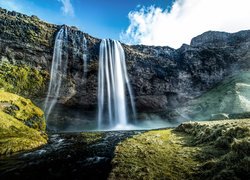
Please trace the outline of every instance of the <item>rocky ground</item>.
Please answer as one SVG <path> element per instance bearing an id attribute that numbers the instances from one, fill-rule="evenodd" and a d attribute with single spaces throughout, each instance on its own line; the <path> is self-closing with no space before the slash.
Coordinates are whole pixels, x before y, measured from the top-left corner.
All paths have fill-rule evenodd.
<path id="1" fill-rule="evenodd" d="M 137 117 L 143 120 L 145 113 L 149 116 L 156 115 L 162 119 L 167 119 L 170 121 L 175 121 L 183 118 L 183 113 L 176 112 L 176 108 L 187 108 L 190 112 L 189 102 L 199 97 L 222 82 L 224 78 L 230 77 L 236 73 L 249 70 L 250 46 L 250 31 L 245 30 L 237 33 L 216 32 L 210 31 L 193 38 L 190 45 L 183 44 L 178 50 L 167 46 L 163 47 L 138 45 L 130 46 L 123 44 L 129 77 L 135 98 L 134 98 L 138 113 L 143 113 Z M 40 88 L 39 97 L 35 96 L 37 94 L 29 94 L 24 96 L 32 99 L 42 108 L 48 87 L 49 77 L 45 75 L 49 73 L 52 60 L 54 43 L 56 34 L 62 26 L 51 24 L 44 22 L 35 16 L 27 16 L 23 14 L 0 9 L 0 61 L 9 63 L 15 66 L 24 66 L 38 71 L 43 77 L 43 88 Z M 68 60 L 67 78 L 64 82 L 60 94 L 59 102 L 61 106 L 70 107 L 70 108 L 81 107 L 87 111 L 91 111 L 96 112 L 97 102 L 98 61 L 100 40 L 80 31 L 75 27 L 67 27 L 68 31 L 68 40 L 63 50 L 63 57 Z M 86 54 L 88 58 L 87 69 L 87 78 L 83 79 L 83 35 L 87 40 L 88 51 Z M 214 114 L 218 113 L 210 110 L 210 113 Z M 220 113 L 227 113 L 220 110 Z"/>
<path id="2" fill-rule="evenodd" d="M 6 179 L 24 177 L 27 179 L 59 179 L 63 178 L 74 179 L 80 179 L 84 178 L 91 179 L 249 179 L 250 175 L 249 165 L 250 149 L 250 119 L 242 120 L 226 120 L 216 121 L 190 122 L 184 123 L 175 128 L 144 131 L 123 131 L 70 133 L 50 134 L 48 144 L 39 149 L 10 156 L 1 156 L 0 160 L 0 177 Z"/>
<path id="3" fill-rule="evenodd" d="M 51 134 L 47 145 L 34 151 L 23 153 L 8 157 L 0 157 L 0 179 L 14 179 L 22 177 L 26 179 L 68 179 L 107 179 L 111 168 L 111 161 L 113 157 L 114 148 L 118 142 L 122 141 L 131 136 L 139 133 L 139 131 L 116 131 L 112 132 L 95 132 L 71 133 Z"/>
<path id="4" fill-rule="evenodd" d="M 53 48 L 56 35 L 62 26 L 66 26 L 68 31 L 68 38 L 63 49 L 63 59 L 68 62 L 67 70 L 60 93 L 56 107 L 58 111 L 52 112 L 53 121 L 47 121 L 53 132 L 60 130 L 81 130 L 87 127 L 93 128 L 93 121 L 96 122 L 98 61 L 100 40 L 80 31 L 75 27 L 69 27 L 65 25 L 54 25 L 42 21 L 37 17 L 0 9 L 0 177 L 6 179 L 25 177 L 29 179 L 80 179 L 84 177 L 97 179 L 249 179 L 250 125 L 250 119 L 242 119 L 250 117 L 250 83 L 249 79 L 250 37 L 250 30 L 235 33 L 215 32 L 210 31 L 193 38 L 190 45 L 183 44 L 179 49 L 164 47 L 138 45 L 130 46 L 123 44 L 125 54 L 128 73 L 134 95 L 139 121 L 146 119 L 152 121 L 156 119 L 174 123 L 179 123 L 187 120 L 236 119 L 236 120 L 183 123 L 174 129 L 151 130 L 146 132 L 130 131 L 69 133 L 50 134 L 48 139 L 43 111 L 35 105 L 43 107 L 48 87 L 50 70 L 53 56 Z M 83 35 L 87 40 L 88 52 L 84 55 L 88 57 L 87 70 L 87 78 L 83 78 Z"/>

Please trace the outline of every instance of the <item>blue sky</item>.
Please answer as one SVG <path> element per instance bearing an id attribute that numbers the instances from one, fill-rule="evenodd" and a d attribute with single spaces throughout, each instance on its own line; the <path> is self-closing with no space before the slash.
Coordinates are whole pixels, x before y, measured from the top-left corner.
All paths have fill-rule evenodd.
<path id="1" fill-rule="evenodd" d="M 171 6 L 173 0 L 0 0 L 0 6 L 7 9 L 19 11 L 26 14 L 31 15 L 33 14 L 38 16 L 41 19 L 47 21 L 51 23 L 72 25 L 76 26 L 80 29 L 96 37 L 101 38 L 108 38 L 119 39 L 119 34 L 123 31 L 129 26 L 129 22 L 128 15 L 130 11 L 135 10 L 140 6 L 150 6 L 152 5 L 164 8 Z"/>
<path id="2" fill-rule="evenodd" d="M 212 30 L 217 31 L 236 32 L 242 30 L 246 30 L 250 29 L 250 25 L 249 21 L 250 17 L 249 9 L 250 5 L 250 0 L 161 0 L 0 0 L 0 7 L 21 12 L 30 15 L 35 14 L 41 19 L 54 24 L 64 24 L 76 26 L 81 30 L 95 37 L 102 38 L 110 38 L 118 40 L 128 44 L 139 44 L 152 45 L 169 46 L 174 48 L 178 48 L 184 43 L 189 44 L 192 38 L 206 31 Z"/>

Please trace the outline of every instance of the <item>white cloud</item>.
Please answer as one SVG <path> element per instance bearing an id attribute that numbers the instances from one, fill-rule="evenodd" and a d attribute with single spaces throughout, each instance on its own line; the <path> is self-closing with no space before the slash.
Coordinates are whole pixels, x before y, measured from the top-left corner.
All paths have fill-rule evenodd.
<path id="1" fill-rule="evenodd" d="M 0 7 L 4 8 L 11 11 L 16 11 L 20 12 L 22 11 L 22 7 L 18 4 L 17 3 L 15 0 L 0 0 Z"/>
<path id="2" fill-rule="evenodd" d="M 62 3 L 61 11 L 62 9 L 62 11 L 65 15 L 74 16 L 74 10 L 73 6 L 71 2 L 71 0 L 57 0 Z"/>
<path id="3" fill-rule="evenodd" d="M 169 11 L 154 6 L 148 7 L 143 7 L 137 11 L 133 11 L 129 13 L 130 24 L 126 31 L 121 33 L 120 36 L 121 41 L 131 44 L 160 45 L 164 46 L 167 45 L 178 49 L 183 43 L 189 44 L 192 37 L 196 36 L 206 31 L 211 30 L 233 32 L 246 29 L 250 29 L 250 1 L 248 0 L 176 0 L 171 10 Z"/>

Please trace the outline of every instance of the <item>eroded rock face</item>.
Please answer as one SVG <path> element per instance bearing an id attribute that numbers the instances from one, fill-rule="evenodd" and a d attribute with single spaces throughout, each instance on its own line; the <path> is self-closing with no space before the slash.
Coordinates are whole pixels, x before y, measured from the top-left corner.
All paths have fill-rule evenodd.
<path id="1" fill-rule="evenodd" d="M 191 41 L 191 45 L 184 44 L 178 49 L 174 49 L 169 47 L 147 46 L 142 45 L 130 46 L 123 44 L 126 56 L 127 68 L 130 81 L 135 97 L 135 101 L 138 112 L 168 111 L 177 107 L 185 106 L 188 101 L 199 96 L 216 85 L 225 77 L 241 70 L 246 70 L 250 68 L 250 31 L 243 31 L 233 34 L 221 32 L 214 32 L 210 31 L 196 37 Z M 35 68 L 47 71 L 49 74 L 53 53 L 53 48 L 55 37 L 61 26 L 45 23 L 34 16 L 30 17 L 25 15 L 0 9 L 0 57 L 1 61 L 8 61 L 15 64 L 25 64 Z M 73 27 L 68 27 L 69 31 L 68 45 L 64 50 L 64 58 L 68 60 L 68 66 L 67 77 L 64 82 L 61 92 L 61 97 L 58 102 L 64 105 L 74 107 L 81 107 L 86 110 L 95 111 L 97 107 L 98 65 L 98 61 L 100 40 L 80 31 Z M 86 36 L 88 49 L 88 65 L 87 79 L 83 78 L 82 36 Z M 42 107 L 46 93 L 45 89 L 43 98 L 36 100 Z"/>

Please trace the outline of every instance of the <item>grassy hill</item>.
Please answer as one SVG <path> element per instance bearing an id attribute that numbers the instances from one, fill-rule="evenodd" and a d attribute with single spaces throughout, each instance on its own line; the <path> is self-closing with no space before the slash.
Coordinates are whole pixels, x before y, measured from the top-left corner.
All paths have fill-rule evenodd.
<path id="1" fill-rule="evenodd" d="M 193 120 L 206 120 L 215 118 L 216 119 L 220 119 L 220 117 L 215 117 L 219 114 L 222 114 L 221 118 L 228 118 L 228 116 L 235 114 L 239 114 L 246 113 L 250 112 L 250 71 L 242 71 L 244 72 L 239 72 L 233 75 L 226 78 L 215 87 L 199 97 L 191 101 L 183 108 L 178 109 L 178 112 Z"/>

